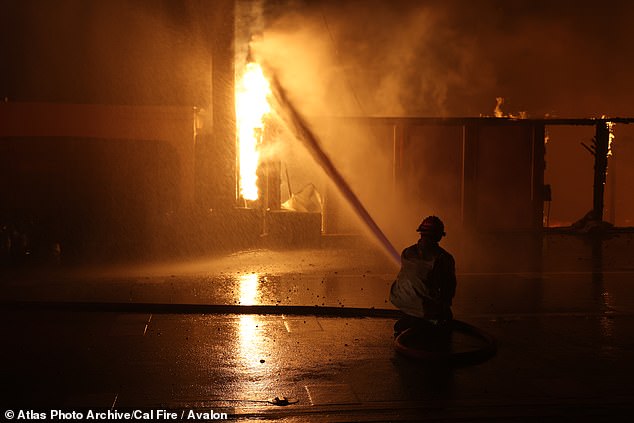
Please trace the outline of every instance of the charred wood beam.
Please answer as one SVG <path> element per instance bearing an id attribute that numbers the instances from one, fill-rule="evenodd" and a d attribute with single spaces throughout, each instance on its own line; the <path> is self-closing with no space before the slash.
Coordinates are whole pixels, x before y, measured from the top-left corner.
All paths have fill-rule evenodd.
<path id="1" fill-rule="evenodd" d="M 423 125 L 446 125 L 450 126 L 477 125 L 538 125 L 555 126 L 559 125 L 582 126 L 594 126 L 598 124 L 604 124 L 607 122 L 625 124 L 634 123 L 634 118 L 551 118 L 537 119 L 529 118 L 525 119 L 507 118 L 483 117 L 370 117 L 349 116 L 345 117 L 315 118 L 315 122 L 320 122 L 320 119 L 326 120 L 331 119 L 343 121 L 378 124 L 395 125 L 406 125 L 410 126 Z"/>
<path id="2" fill-rule="evenodd" d="M 593 140 L 594 154 L 595 161 L 594 168 L 593 204 L 593 217 L 597 220 L 603 220 L 604 198 L 605 185 L 607 173 L 609 145 L 610 130 L 608 121 L 596 122 L 595 131 L 595 136 Z"/>

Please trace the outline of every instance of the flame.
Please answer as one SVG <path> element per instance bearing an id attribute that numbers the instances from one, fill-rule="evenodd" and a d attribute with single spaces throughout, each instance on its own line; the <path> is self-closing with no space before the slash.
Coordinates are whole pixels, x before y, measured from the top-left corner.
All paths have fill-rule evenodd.
<path id="1" fill-rule="evenodd" d="M 616 125 L 615 123 L 610 121 L 606 121 L 605 123 L 607 127 L 609 135 L 608 142 L 608 150 L 607 157 L 611 157 L 613 153 L 612 148 L 613 142 L 615 138 L 614 129 Z M 607 119 L 607 115 L 603 115 L 602 114 L 601 119 Z"/>
<path id="2" fill-rule="evenodd" d="M 504 98 L 502 97 L 496 97 L 496 105 L 494 111 L 494 115 L 497 119 L 498 118 L 504 117 L 501 107 L 504 102 Z"/>
<path id="3" fill-rule="evenodd" d="M 523 119 L 528 119 L 528 113 L 525 111 L 520 111 L 517 113 L 513 113 L 505 114 L 502 110 L 502 106 L 505 100 L 503 97 L 496 97 L 496 105 L 494 111 L 494 117 L 499 118 Z"/>
<path id="4" fill-rule="evenodd" d="M 238 130 L 239 166 L 239 181 L 240 195 L 246 200 L 258 200 L 257 175 L 257 170 L 260 154 L 258 149 L 264 128 L 264 118 L 271 110 L 267 98 L 271 93 L 270 86 L 263 73 L 261 66 L 256 63 L 248 63 L 240 80 L 236 87 L 236 115 Z"/>
<path id="5" fill-rule="evenodd" d="M 614 141 L 614 122 L 607 122 L 609 135 L 608 146 L 608 157 L 612 156 L 612 144 Z"/>

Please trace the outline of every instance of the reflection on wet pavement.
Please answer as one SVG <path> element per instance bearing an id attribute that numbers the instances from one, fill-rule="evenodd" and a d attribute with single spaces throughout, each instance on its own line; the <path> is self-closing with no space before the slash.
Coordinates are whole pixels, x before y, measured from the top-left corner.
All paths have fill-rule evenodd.
<path id="1" fill-rule="evenodd" d="M 605 269 L 600 273 L 584 270 L 547 270 L 540 272 L 459 272 L 454 315 L 492 334 L 498 341 L 498 353 L 493 359 L 474 367 L 452 368 L 425 365 L 397 355 L 392 346 L 392 317 L 336 317 L 338 310 L 361 307 L 367 310 L 393 310 L 386 297 L 396 270 L 369 254 L 360 259 L 358 251 L 270 253 L 260 251 L 241 254 L 143 274 L 48 274 L 37 278 L 26 275 L 0 281 L 0 300 L 81 301 L 231 305 L 229 310 L 195 313 L 139 312 L 58 311 L 4 307 L 0 317 L 3 344 L 14 347 L 3 349 L 1 374 L 10 391 L 4 402 L 36 406 L 87 403 L 111 408 L 115 399 L 119 407 L 149 407 L 167 403 L 170 407 L 213 408 L 246 419 L 288 419 L 295 421 L 361 420 L 430 419 L 494 417 L 502 421 L 516 421 L 527 416 L 552 416 L 565 408 L 579 418 L 631 411 L 634 362 L 631 334 L 634 327 L 634 272 L 627 269 Z M 267 402 L 276 396 L 296 397 L 298 403 L 280 408 Z M 457 348 L 471 348 L 470 339 L 455 338 Z M 266 316 L 250 306 L 269 306 Z M 302 307 L 303 316 L 292 312 L 297 305 Z M 326 308 L 329 315 L 314 312 Z"/>
<path id="2" fill-rule="evenodd" d="M 394 310 L 387 297 L 394 275 L 390 273 L 347 274 L 316 271 L 312 274 L 300 273 L 218 275 L 204 274 L 177 276 L 173 278 L 125 279 L 105 280 L 84 278 L 75 280 L 40 279 L 36 280 L 4 282 L 0 290 L 0 300 L 17 300 L 58 302 L 94 302 L 221 305 L 244 306 L 317 307 L 334 309 L 357 308 Z M 630 287 L 634 272 L 628 271 L 603 272 L 599 283 L 595 274 L 590 272 L 559 272 L 536 274 L 473 274 L 458 274 L 458 287 L 453 307 L 456 316 L 472 316 L 485 314 L 506 315 L 511 314 L 520 315 L 536 313 L 628 313 L 634 311 L 634 292 Z"/>
<path id="3" fill-rule="evenodd" d="M 259 303 L 258 298 L 260 294 L 259 285 L 259 277 L 257 273 L 247 274 L 243 275 L 238 278 L 239 284 L 239 298 L 238 303 L 241 305 L 256 305 Z"/>

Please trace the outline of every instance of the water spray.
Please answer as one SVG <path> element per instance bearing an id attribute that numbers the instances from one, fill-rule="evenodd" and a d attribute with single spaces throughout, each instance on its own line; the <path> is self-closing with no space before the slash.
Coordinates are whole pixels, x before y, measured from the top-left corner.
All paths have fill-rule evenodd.
<path id="1" fill-rule="evenodd" d="M 400 261 L 400 255 L 369 213 L 352 189 L 321 146 L 317 138 L 310 129 L 305 120 L 290 101 L 275 74 L 269 70 L 268 74 L 274 99 L 279 107 L 276 108 L 282 118 L 295 135 L 307 148 L 313 157 L 334 183 L 340 192 L 352 207 L 355 212 L 375 237 L 394 263 L 398 265 Z"/>

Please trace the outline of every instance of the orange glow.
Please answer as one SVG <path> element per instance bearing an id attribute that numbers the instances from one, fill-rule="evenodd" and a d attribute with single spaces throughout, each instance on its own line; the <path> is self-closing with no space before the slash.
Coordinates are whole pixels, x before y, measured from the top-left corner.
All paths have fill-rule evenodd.
<path id="1" fill-rule="evenodd" d="M 608 148 L 608 156 L 609 158 L 612 154 L 612 142 L 614 142 L 614 122 L 607 122 L 609 135 Z"/>
<path id="2" fill-rule="evenodd" d="M 504 98 L 502 97 L 496 97 L 496 105 L 494 111 L 494 115 L 497 119 L 498 118 L 504 117 L 501 107 L 504 102 Z"/>
<path id="3" fill-rule="evenodd" d="M 258 292 L 259 276 L 256 272 L 252 274 L 247 274 L 240 276 L 239 296 L 240 294 L 239 301 L 240 305 L 254 305 L 258 304 Z"/>
<path id="4" fill-rule="evenodd" d="M 264 128 L 264 118 L 271 110 L 266 96 L 271 95 L 270 86 L 263 73 L 261 66 L 256 63 L 248 63 L 241 78 L 236 87 L 236 114 L 238 129 L 239 169 L 239 189 L 241 197 L 247 200 L 257 200 L 259 195 L 257 185 L 257 169 L 260 157 L 259 148 Z"/>
<path id="5" fill-rule="evenodd" d="M 265 353 L 263 344 L 264 340 L 260 333 L 259 327 L 261 323 L 260 317 L 251 315 L 241 315 L 239 319 L 239 342 L 240 354 L 249 367 L 256 366 L 259 361 Z M 255 273 L 249 274 L 241 275 L 239 279 L 239 305 L 259 305 L 259 300 L 258 288 L 259 282 L 259 275 Z"/>

